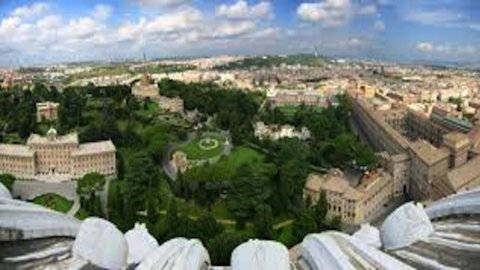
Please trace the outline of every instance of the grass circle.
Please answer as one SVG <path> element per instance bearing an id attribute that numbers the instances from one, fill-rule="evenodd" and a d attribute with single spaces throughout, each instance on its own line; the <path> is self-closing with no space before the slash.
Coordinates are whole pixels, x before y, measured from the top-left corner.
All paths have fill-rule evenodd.
<path id="1" fill-rule="evenodd" d="M 198 146 L 203 150 L 209 151 L 210 150 L 216 149 L 219 145 L 219 143 L 217 139 L 209 137 L 204 137 L 206 138 L 202 138 L 198 143 Z"/>

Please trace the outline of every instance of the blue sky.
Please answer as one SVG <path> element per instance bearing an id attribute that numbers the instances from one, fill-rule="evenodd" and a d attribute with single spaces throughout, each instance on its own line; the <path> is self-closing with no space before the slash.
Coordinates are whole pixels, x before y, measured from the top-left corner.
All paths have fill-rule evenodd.
<path id="1" fill-rule="evenodd" d="M 480 61 L 480 0 L 300 0 L 98 0 L 46 0 L 42 1 L 22 0 L 0 0 L 0 66 L 14 66 L 69 61 L 98 60 L 114 60 L 140 58 L 144 49 L 150 58 L 157 57 L 192 56 L 227 54 L 281 54 L 305 52 L 312 52 L 315 45 L 322 54 L 329 55 L 373 58 L 404 61 L 421 60 L 463 61 L 468 62 Z"/>

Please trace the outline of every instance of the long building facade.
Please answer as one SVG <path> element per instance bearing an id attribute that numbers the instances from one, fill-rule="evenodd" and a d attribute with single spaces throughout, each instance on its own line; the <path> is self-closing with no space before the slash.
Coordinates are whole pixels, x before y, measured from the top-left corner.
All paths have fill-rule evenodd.
<path id="1" fill-rule="evenodd" d="M 99 142 L 80 144 L 76 132 L 59 137 L 54 129 L 50 129 L 45 137 L 37 134 L 32 134 L 27 141 L 26 145 L 10 144 L 0 144 L 0 172 L 14 175 L 17 179 L 34 180 L 38 180 L 50 182 L 56 182 L 65 180 L 78 179 L 89 173 L 96 172 L 106 176 L 116 176 L 116 149 L 114 145 L 110 140 Z"/>
<path id="2" fill-rule="evenodd" d="M 475 149 L 468 135 L 461 131 L 451 131 L 428 118 L 422 116 L 417 111 L 409 110 L 405 116 L 406 122 L 406 131 L 404 135 L 388 123 L 387 119 L 374 109 L 369 99 L 357 90 L 347 92 L 347 97 L 352 107 L 352 119 L 357 128 L 362 135 L 375 150 L 384 153 L 384 166 L 393 177 L 394 187 L 394 195 L 407 194 L 414 200 L 425 200 L 438 199 L 461 191 L 471 189 L 480 185 L 480 171 L 476 166 L 478 162 L 473 153 Z"/>

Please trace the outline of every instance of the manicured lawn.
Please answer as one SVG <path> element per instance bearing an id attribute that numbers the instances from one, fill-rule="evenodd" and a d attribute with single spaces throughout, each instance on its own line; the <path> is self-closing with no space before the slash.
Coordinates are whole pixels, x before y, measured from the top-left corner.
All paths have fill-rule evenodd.
<path id="1" fill-rule="evenodd" d="M 287 117 L 290 119 L 293 117 L 298 109 L 298 106 L 288 105 L 286 106 L 280 106 L 279 108 L 285 115 Z M 319 111 L 323 109 L 324 108 L 314 107 L 312 108 L 316 111 Z"/>
<path id="2" fill-rule="evenodd" d="M 283 106 L 279 107 L 282 112 L 288 117 L 293 117 L 297 110 L 297 107 L 295 106 Z"/>
<path id="3" fill-rule="evenodd" d="M 32 202 L 41 205 L 59 212 L 66 213 L 69 211 L 73 204 L 73 202 L 68 200 L 65 198 L 57 194 L 53 193 L 49 193 L 38 196 Z"/>
<path id="4" fill-rule="evenodd" d="M 263 154 L 251 148 L 241 146 L 235 147 L 232 151 L 230 155 L 222 159 L 217 165 L 221 167 L 225 167 L 229 169 L 231 175 L 235 174 L 235 173 L 240 166 L 244 164 L 251 163 L 255 164 L 262 163 L 265 157 Z"/>
<path id="5" fill-rule="evenodd" d="M 208 159 L 214 157 L 218 155 L 223 151 L 224 147 L 225 140 L 226 139 L 219 135 L 217 136 L 203 136 L 199 138 L 194 139 L 186 145 L 182 146 L 179 150 L 185 153 L 188 159 L 195 160 L 199 160 Z M 203 139 L 209 137 L 213 139 L 213 140 L 217 140 L 218 144 L 215 148 L 211 149 L 205 149 L 201 148 L 200 143 Z"/>

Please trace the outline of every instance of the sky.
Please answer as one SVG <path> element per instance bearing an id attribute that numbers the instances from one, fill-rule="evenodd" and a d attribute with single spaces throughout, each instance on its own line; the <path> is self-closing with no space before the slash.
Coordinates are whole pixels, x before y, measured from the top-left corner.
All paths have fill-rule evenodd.
<path id="1" fill-rule="evenodd" d="M 0 66 L 13 67 L 75 61 L 140 59 L 144 52 L 151 58 L 222 55 L 220 54 L 245 55 L 312 53 L 315 49 L 321 54 L 329 56 L 367 58 L 395 61 L 413 61 L 418 60 L 472 62 L 480 62 L 480 0 L 249 0 L 39 0 L 0 0 Z"/>

